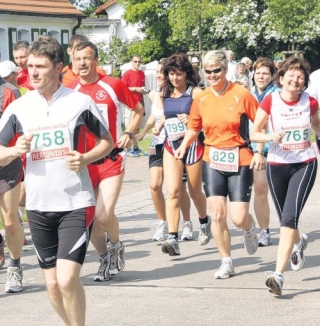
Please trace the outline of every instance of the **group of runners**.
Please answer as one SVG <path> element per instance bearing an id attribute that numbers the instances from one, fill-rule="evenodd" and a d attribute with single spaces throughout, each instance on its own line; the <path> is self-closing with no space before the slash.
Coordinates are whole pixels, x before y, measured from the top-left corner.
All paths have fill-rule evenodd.
<path id="1" fill-rule="evenodd" d="M 68 51 L 71 61 L 69 66 L 63 67 L 63 48 L 53 37 L 43 36 L 23 48 L 28 74 L 24 73 L 24 82 L 19 84 L 30 88 L 21 98 L 6 84 L 3 89 L 6 93 L 6 102 L 1 106 L 0 133 L 0 202 L 9 256 L 5 292 L 22 292 L 23 274 L 20 259 L 24 238 L 23 229 L 19 221 L 18 208 L 25 206 L 30 229 L 38 260 L 43 272 L 51 304 L 66 325 L 85 325 L 86 300 L 79 276 L 90 239 L 99 255 L 99 266 L 93 281 L 106 281 L 123 271 L 125 265 L 124 254 L 125 248 L 119 237 L 119 223 L 114 211 L 123 181 L 127 148 L 131 147 L 133 138 L 140 141 L 152 126 L 154 137 L 150 148 L 149 159 L 151 193 L 159 221 L 153 240 L 163 241 L 162 252 L 171 256 L 180 255 L 178 236 L 181 210 L 184 218 L 182 240 L 191 240 L 193 228 L 190 218 L 190 195 L 199 216 L 199 245 L 207 245 L 213 236 L 221 257 L 221 266 L 214 274 L 215 279 L 225 279 L 235 275 L 231 251 L 231 238 L 227 222 L 227 199 L 231 200 L 229 216 L 236 227 L 243 230 L 245 251 L 252 256 L 260 246 L 270 245 L 269 221 L 270 213 L 267 198 L 269 187 L 280 221 L 280 237 L 276 268 L 267 279 L 266 284 L 270 292 L 281 296 L 283 284 L 283 273 L 290 258 L 292 270 L 301 270 L 305 261 L 304 251 L 308 244 L 308 236 L 299 233 L 298 224 L 302 209 L 314 184 L 317 170 L 316 154 L 311 143 L 311 129 L 320 137 L 319 103 L 304 91 L 308 85 L 310 68 L 304 59 L 294 57 L 284 60 L 276 74 L 272 59 L 258 58 L 253 67 L 254 85 L 251 91 L 227 79 L 229 61 L 225 51 L 208 51 L 203 60 L 203 74 L 208 87 L 204 90 L 198 87 L 199 76 L 185 54 L 175 54 L 159 62 L 157 71 L 158 89 L 148 94 L 152 102 L 151 115 L 141 133 L 135 134 L 140 124 L 144 110 L 141 101 L 131 93 L 147 94 L 143 84 L 131 89 L 120 80 L 107 76 L 98 66 L 98 51 L 96 45 L 82 35 L 74 35 L 70 40 Z M 253 184 L 255 191 L 255 214 L 261 230 L 260 235 L 256 234 L 254 217 L 248 212 Z M 123 132 L 122 127 L 123 104 L 132 111 L 129 123 Z M 1 236 L 0 241 L 0 268 L 4 263 L 4 240 Z M 23 177 L 27 196 L 20 196 Z M 132 57 L 132 64 L 141 63 L 140 55 Z M 163 181 L 166 187 L 166 201 L 162 191 Z"/>

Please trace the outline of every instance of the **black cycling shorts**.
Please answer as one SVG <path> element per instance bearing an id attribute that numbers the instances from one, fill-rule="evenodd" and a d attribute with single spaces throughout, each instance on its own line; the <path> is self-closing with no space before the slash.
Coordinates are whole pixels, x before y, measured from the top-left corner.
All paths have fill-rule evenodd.
<path id="1" fill-rule="evenodd" d="M 248 166 L 240 166 L 238 172 L 227 172 L 214 169 L 210 167 L 210 163 L 203 162 L 202 171 L 202 178 L 204 186 L 204 190 L 206 197 L 219 196 L 227 197 L 228 195 L 231 202 L 250 202 L 252 190 L 253 178 L 253 170 Z"/>
<path id="2" fill-rule="evenodd" d="M 32 238 L 34 244 L 40 267 L 46 269 L 55 267 L 57 259 L 65 259 L 77 262 L 82 265 L 84 261 L 87 249 L 89 243 L 92 226 L 95 213 L 95 206 L 81 208 L 73 211 L 59 212 L 44 212 L 27 210 L 27 216 Z"/>
<path id="3" fill-rule="evenodd" d="M 0 194 L 2 194 L 12 189 L 21 182 L 22 179 L 24 175 L 23 171 L 22 162 L 21 158 L 19 157 L 10 162 L 7 166 L 0 167 Z"/>

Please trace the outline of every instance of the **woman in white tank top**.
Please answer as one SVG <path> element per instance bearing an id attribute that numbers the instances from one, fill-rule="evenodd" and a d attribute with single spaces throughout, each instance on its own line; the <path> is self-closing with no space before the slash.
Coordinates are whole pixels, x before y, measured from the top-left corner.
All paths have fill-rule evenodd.
<path id="1" fill-rule="evenodd" d="M 297 271 L 303 268 L 305 261 L 304 251 L 308 244 L 308 238 L 306 234 L 300 234 L 298 227 L 299 218 L 315 181 L 317 169 L 317 160 L 316 153 L 311 143 L 310 135 L 312 128 L 317 136 L 320 137 L 320 121 L 318 113 L 319 103 L 303 91 L 308 85 L 310 68 L 308 63 L 301 58 L 290 57 L 282 63 L 277 73 L 277 86 L 282 87 L 282 92 L 274 92 L 266 96 L 258 108 L 250 139 L 255 142 L 270 142 L 270 147 L 268 153 L 266 170 L 269 187 L 280 221 L 280 237 L 275 271 L 266 279 L 266 285 L 271 293 L 278 295 L 282 295 L 283 276 L 288 260 L 291 260 L 291 269 Z M 260 133 L 268 121 L 270 134 Z"/>

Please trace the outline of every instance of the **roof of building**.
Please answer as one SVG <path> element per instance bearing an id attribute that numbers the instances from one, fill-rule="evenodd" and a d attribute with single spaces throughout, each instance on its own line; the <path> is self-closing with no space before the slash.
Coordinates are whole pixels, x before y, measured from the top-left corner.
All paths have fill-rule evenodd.
<path id="1" fill-rule="evenodd" d="M 110 0 L 108 1 L 104 4 L 98 8 L 93 12 L 96 14 L 100 14 L 104 13 L 106 8 L 107 8 L 113 4 L 117 2 L 117 0 Z"/>
<path id="2" fill-rule="evenodd" d="M 53 0 L 49 1 L 39 0 L 26 0 L 15 2 L 11 0 L 0 0 L 0 14 L 13 14 L 17 15 L 40 16 L 52 16 L 56 17 L 77 18 L 84 18 L 87 16 L 79 10 L 67 0 Z"/>

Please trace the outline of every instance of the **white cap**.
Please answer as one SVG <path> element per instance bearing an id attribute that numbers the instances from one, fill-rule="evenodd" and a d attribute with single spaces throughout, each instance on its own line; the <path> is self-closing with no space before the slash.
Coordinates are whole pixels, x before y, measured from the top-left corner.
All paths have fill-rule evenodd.
<path id="1" fill-rule="evenodd" d="M 11 61 L 7 60 L 0 62 L 0 75 L 3 79 L 4 78 L 8 76 L 13 72 L 16 72 L 17 70 L 17 66 Z"/>
<path id="2" fill-rule="evenodd" d="M 192 57 L 192 58 L 191 62 L 194 63 L 199 63 L 199 61 L 197 57 Z"/>

